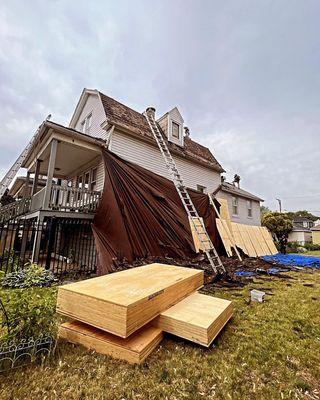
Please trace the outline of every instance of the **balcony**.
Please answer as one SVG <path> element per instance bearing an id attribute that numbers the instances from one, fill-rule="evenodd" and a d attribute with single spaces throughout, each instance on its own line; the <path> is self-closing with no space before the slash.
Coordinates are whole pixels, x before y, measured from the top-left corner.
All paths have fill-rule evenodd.
<path id="1" fill-rule="evenodd" d="M 18 200 L 0 208 L 0 224 L 37 211 L 52 211 L 65 212 L 92 214 L 96 211 L 101 195 L 101 191 L 90 191 L 86 189 L 73 188 L 71 187 L 52 184 L 50 190 L 50 195 L 48 200 L 48 204 L 45 204 L 45 199 L 46 187 L 43 188 L 31 197 L 25 198 Z"/>

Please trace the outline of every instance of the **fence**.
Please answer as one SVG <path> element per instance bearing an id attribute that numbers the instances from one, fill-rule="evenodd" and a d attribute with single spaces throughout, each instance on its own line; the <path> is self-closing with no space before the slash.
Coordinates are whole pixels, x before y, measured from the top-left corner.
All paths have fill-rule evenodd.
<path id="1" fill-rule="evenodd" d="M 40 223 L 30 220 L 26 220 L 12 221 L 0 224 L 0 269 L 6 273 L 21 268 L 27 263 L 31 261 L 34 254 L 34 260 L 40 265 L 50 270 L 59 278 L 71 273 L 91 274 L 96 272 L 96 253 L 93 236 L 91 228 L 91 222 L 88 220 L 55 218 L 49 218 Z"/>

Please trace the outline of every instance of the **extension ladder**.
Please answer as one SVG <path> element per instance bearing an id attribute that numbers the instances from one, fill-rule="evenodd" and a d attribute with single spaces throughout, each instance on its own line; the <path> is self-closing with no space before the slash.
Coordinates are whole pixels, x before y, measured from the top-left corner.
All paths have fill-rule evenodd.
<path id="1" fill-rule="evenodd" d="M 24 161 L 26 158 L 27 154 L 29 150 L 33 144 L 38 133 L 40 129 L 42 125 L 42 123 L 34 134 L 30 141 L 12 166 L 1 181 L 0 184 L 0 200 L 15 177 Z M 48 116 L 46 120 L 49 120 L 50 116 Z"/>
<path id="2" fill-rule="evenodd" d="M 187 191 L 175 162 L 164 139 L 162 134 L 160 131 L 156 122 L 152 116 L 146 112 L 142 113 L 145 117 L 161 152 L 173 182 L 189 218 L 192 224 L 200 245 L 200 247 L 205 254 L 213 270 L 216 274 L 220 272 L 221 269 L 224 274 L 226 271 L 205 227 L 203 220 L 199 215 Z"/>

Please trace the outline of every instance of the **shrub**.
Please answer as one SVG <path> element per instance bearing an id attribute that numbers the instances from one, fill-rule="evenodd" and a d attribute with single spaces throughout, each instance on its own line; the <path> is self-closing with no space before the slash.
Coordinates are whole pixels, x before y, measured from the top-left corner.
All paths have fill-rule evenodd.
<path id="1" fill-rule="evenodd" d="M 55 313 L 56 297 L 56 287 L 48 288 L 33 287 L 26 289 L 18 289 L 2 290 L 1 297 L 9 320 L 10 328 L 9 333 L 3 326 L 1 333 L 1 340 L 12 340 L 17 341 L 32 337 L 36 338 L 44 334 L 55 337 L 57 329 L 57 318 Z"/>
<path id="2" fill-rule="evenodd" d="M 307 242 L 304 247 L 309 251 L 315 251 L 320 250 L 320 245 L 318 244 L 309 243 Z"/>
<path id="3" fill-rule="evenodd" d="M 49 286 L 56 281 L 54 276 L 51 271 L 46 270 L 36 264 L 31 264 L 23 269 L 19 269 L 13 272 L 6 275 L 2 280 L 2 286 L 6 288 L 26 288 L 34 286 Z"/>

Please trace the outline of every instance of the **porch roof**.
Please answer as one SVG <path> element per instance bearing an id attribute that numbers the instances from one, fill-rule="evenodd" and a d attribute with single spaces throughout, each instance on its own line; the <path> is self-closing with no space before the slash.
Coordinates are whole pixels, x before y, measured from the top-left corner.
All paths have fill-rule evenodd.
<path id="1" fill-rule="evenodd" d="M 105 142 L 101 139 L 95 138 L 51 121 L 44 121 L 41 125 L 22 165 L 23 168 L 27 168 L 30 172 L 34 172 L 36 159 L 41 160 L 40 169 L 39 173 L 43 175 L 47 174 L 48 165 L 50 156 L 50 144 L 53 139 L 58 139 L 58 148 L 55 166 L 55 172 L 54 176 L 59 177 L 65 177 L 72 176 L 73 172 L 90 162 L 101 154 L 101 149 L 105 146 Z"/>

